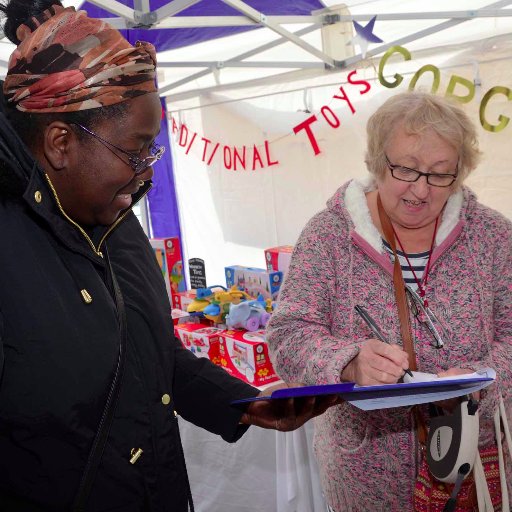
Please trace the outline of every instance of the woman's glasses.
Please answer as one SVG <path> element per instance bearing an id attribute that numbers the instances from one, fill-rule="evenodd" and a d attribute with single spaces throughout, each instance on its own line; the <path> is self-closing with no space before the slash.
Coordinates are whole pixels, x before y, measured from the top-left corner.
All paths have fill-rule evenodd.
<path id="1" fill-rule="evenodd" d="M 406 291 L 411 309 L 416 319 L 427 327 L 434 339 L 433 347 L 440 349 L 444 346 L 445 340 L 449 340 L 449 336 L 446 330 L 435 315 L 430 308 L 425 306 L 422 298 L 413 290 L 409 287 L 405 286 Z"/>
<path id="2" fill-rule="evenodd" d="M 121 158 L 112 148 L 128 156 L 128 163 L 136 175 L 140 175 L 149 167 L 161 158 L 165 151 L 165 147 L 154 142 L 150 145 L 149 150 L 150 155 L 144 158 L 140 158 L 139 155 L 128 152 L 107 141 L 89 129 L 78 123 L 72 123 L 95 138 L 119 158 Z"/>
<path id="3" fill-rule="evenodd" d="M 392 164 L 385 154 L 386 163 L 393 177 L 398 180 L 408 182 L 414 182 L 418 181 L 420 177 L 425 176 L 429 185 L 440 187 L 448 187 L 456 180 L 458 171 L 457 168 L 454 174 L 442 173 L 425 173 L 404 166 Z"/>

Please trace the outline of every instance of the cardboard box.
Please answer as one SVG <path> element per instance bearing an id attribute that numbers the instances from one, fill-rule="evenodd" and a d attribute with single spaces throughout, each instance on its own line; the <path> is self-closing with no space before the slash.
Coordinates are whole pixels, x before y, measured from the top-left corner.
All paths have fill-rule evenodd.
<path id="1" fill-rule="evenodd" d="M 184 346 L 198 357 L 204 357 L 209 359 L 214 363 L 218 365 L 220 361 L 219 354 L 219 349 L 220 341 L 219 334 L 223 331 L 215 327 L 209 327 L 202 324 L 189 323 L 175 325 L 175 333 L 177 338 L 179 338 Z"/>
<path id="2" fill-rule="evenodd" d="M 291 257 L 293 250 L 293 246 L 286 245 L 267 249 L 265 251 L 265 259 L 268 272 L 269 271 L 280 271 L 283 273 L 283 277 L 285 277 L 290 263 Z"/>
<path id="3" fill-rule="evenodd" d="M 230 330 L 225 330 L 220 333 L 219 357 L 221 366 L 232 375 L 253 385 L 260 386 L 280 380 L 271 363 L 268 352 L 268 346 L 265 340 L 263 330 L 251 332 Z"/>
<path id="4" fill-rule="evenodd" d="M 182 310 L 173 308 L 171 310 L 171 316 L 173 323 L 173 325 L 176 325 L 181 322 L 182 323 L 190 322 L 191 320 L 190 314 Z"/>
<path id="5" fill-rule="evenodd" d="M 189 304 L 195 299 L 196 295 L 196 290 L 186 290 L 188 291 L 177 292 L 172 295 L 172 308 L 181 310 L 186 312 Z"/>
<path id="6" fill-rule="evenodd" d="M 184 272 L 179 240 L 178 236 L 169 238 L 159 238 L 149 239 L 152 246 L 161 269 L 164 278 L 169 299 L 174 308 L 175 306 L 173 302 L 173 295 L 179 292 L 183 292 L 187 289 Z"/>
<path id="7" fill-rule="evenodd" d="M 236 285 L 240 290 L 244 291 L 256 299 L 260 293 L 266 299 L 270 298 L 274 300 L 276 299 L 283 280 L 283 276 L 282 272 L 270 272 L 264 269 L 236 265 L 234 266 L 225 267 L 226 284 L 228 288 Z"/>

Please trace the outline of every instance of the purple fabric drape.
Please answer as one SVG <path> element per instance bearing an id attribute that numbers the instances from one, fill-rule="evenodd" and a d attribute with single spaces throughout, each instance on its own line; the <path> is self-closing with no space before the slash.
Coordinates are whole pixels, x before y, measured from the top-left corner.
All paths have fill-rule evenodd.
<path id="1" fill-rule="evenodd" d="M 153 43 L 159 52 L 174 48 L 179 48 L 213 39 L 251 30 L 257 30 L 262 27 L 220 27 L 183 28 L 173 29 L 155 29 L 151 30 L 139 29 L 122 30 L 123 35 L 133 44 L 136 40 L 143 40 Z M 321 0 L 245 0 L 248 5 L 267 15 L 310 15 L 311 11 L 325 7 Z M 232 16 L 241 15 L 241 13 L 220 0 L 204 0 L 187 8 L 176 15 L 177 17 L 184 16 Z M 89 16 L 97 18 L 115 17 L 116 15 L 86 1 L 80 8 L 86 10 Z M 155 10 L 170 2 L 168 0 L 152 0 L 150 9 Z M 120 3 L 133 8 L 133 0 L 120 0 Z"/>
<path id="2" fill-rule="evenodd" d="M 153 235 L 155 237 L 170 237 L 177 236 L 181 238 L 180 226 L 176 195 L 171 151 L 169 145 L 170 141 L 169 136 L 165 98 L 161 100 L 163 114 L 160 133 L 157 138 L 156 142 L 165 146 L 166 150 L 164 157 L 153 165 L 154 174 L 153 181 L 153 189 L 149 192 L 148 197 Z"/>

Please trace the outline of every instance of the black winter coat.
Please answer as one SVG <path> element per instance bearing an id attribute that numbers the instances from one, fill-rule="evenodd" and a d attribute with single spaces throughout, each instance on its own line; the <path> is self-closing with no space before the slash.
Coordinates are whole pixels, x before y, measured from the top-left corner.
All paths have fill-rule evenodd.
<path id="1" fill-rule="evenodd" d="M 106 261 L 109 257 L 124 299 L 128 331 L 125 365 L 115 416 L 86 508 L 87 511 L 152 512 L 186 512 L 188 488 L 175 411 L 186 419 L 230 441 L 236 441 L 246 429 L 238 424 L 241 412 L 229 405 L 232 399 L 257 395 L 258 390 L 232 378 L 223 370 L 185 350 L 174 338 L 165 286 L 151 248 L 135 216 L 129 211 L 113 228 L 97 228 L 88 241 L 85 233 L 62 216 L 48 180 L 0 113 L 0 231 L 2 238 L 0 257 L 0 506 L 2 512 L 71 511 L 104 407 L 118 359 L 120 333 L 111 277 Z M 142 454 L 133 464 L 132 456 L 140 447 Z"/>

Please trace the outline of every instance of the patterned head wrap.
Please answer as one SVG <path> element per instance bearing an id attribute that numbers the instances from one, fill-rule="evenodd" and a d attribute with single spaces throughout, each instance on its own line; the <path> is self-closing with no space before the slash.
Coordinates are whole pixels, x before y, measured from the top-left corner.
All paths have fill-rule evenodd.
<path id="1" fill-rule="evenodd" d="M 137 96 L 156 91 L 155 77 L 156 53 L 152 44 L 138 41 L 134 47 L 114 28 L 101 20 L 88 17 L 85 11 L 77 11 L 72 7 L 66 8 L 53 4 L 49 9 L 18 27 L 16 34 L 21 42 L 11 56 L 3 88 L 6 99 L 22 111 L 39 113 L 62 112 L 71 112 L 116 104 Z"/>

